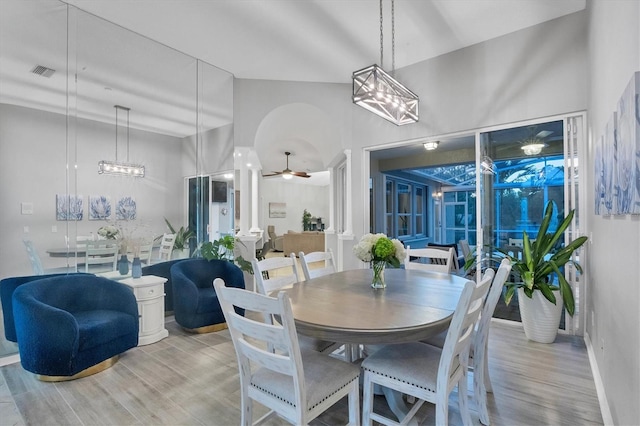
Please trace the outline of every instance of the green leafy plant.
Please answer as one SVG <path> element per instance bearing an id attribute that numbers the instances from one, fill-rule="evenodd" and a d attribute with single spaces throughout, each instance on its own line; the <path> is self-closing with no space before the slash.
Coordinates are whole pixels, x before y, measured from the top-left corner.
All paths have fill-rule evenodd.
<path id="1" fill-rule="evenodd" d="M 309 231 L 311 228 L 311 221 L 312 215 L 305 209 L 303 213 L 302 218 L 303 231 Z"/>
<path id="2" fill-rule="evenodd" d="M 183 250 L 188 247 L 189 241 L 191 238 L 195 236 L 195 233 L 187 227 L 185 229 L 182 225 L 177 231 L 165 217 L 164 219 L 171 233 L 175 234 L 174 249 L 179 250 Z"/>
<path id="3" fill-rule="evenodd" d="M 489 249 L 490 259 L 497 262 L 507 257 L 512 263 L 512 270 L 515 274 L 516 279 L 505 284 L 507 289 L 504 296 L 505 303 L 508 305 L 517 289 L 521 287 L 527 297 L 532 298 L 534 291 L 539 290 L 546 299 L 556 305 L 556 298 L 553 291 L 559 290 L 567 313 L 573 317 L 575 310 L 575 301 L 571 287 L 560 269 L 567 264 L 571 264 L 582 274 L 582 267 L 571 258 L 574 251 L 583 245 L 587 240 L 586 236 L 577 238 L 567 245 L 563 247 L 561 238 L 573 219 L 575 210 L 571 210 L 554 232 L 548 232 L 548 228 L 552 218 L 553 208 L 552 202 L 547 202 L 542 222 L 535 240 L 531 240 L 527 232 L 523 230 L 523 248 L 522 259 L 513 256 L 503 249 L 493 247 Z M 475 264 L 475 256 L 468 259 L 465 264 L 465 270 Z M 558 277 L 559 286 L 552 284 L 550 278 L 553 273 Z"/>
<path id="4" fill-rule="evenodd" d="M 234 251 L 236 240 L 232 235 L 226 235 L 217 240 L 204 242 L 200 244 L 196 252 L 200 256 L 209 261 L 214 260 L 225 260 L 236 263 L 240 269 L 253 275 L 253 269 L 251 263 L 240 256 L 234 257 Z"/>

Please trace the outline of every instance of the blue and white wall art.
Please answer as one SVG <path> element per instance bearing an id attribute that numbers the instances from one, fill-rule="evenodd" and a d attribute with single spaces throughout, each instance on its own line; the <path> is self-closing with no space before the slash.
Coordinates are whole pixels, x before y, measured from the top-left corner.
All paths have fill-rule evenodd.
<path id="1" fill-rule="evenodd" d="M 89 215 L 88 220 L 107 220 L 111 218 L 111 213 L 112 209 L 111 204 L 111 198 L 108 196 L 94 195 L 89 197 L 89 209 L 88 213 Z"/>
<path id="2" fill-rule="evenodd" d="M 83 197 L 79 195 L 56 194 L 56 219 L 62 221 L 78 221 L 83 219 Z"/>

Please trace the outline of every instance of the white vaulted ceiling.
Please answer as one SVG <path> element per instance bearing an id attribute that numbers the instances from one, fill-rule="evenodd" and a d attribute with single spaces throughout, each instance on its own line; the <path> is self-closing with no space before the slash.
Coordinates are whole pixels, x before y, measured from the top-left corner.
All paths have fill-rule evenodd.
<path id="1" fill-rule="evenodd" d="M 236 78 L 349 83 L 352 72 L 379 61 L 379 0 L 75 0 L 67 0 L 68 3 L 231 72 Z M 396 0 L 395 8 L 396 68 L 400 68 L 581 10 L 585 8 L 586 0 Z M 385 20 L 385 68 L 391 68 L 391 54 L 390 0 L 384 0 Z"/>

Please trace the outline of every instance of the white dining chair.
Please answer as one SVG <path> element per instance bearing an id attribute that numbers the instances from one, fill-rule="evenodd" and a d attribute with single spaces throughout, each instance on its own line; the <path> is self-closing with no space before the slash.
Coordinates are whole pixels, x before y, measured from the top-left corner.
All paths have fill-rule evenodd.
<path id="1" fill-rule="evenodd" d="M 489 425 L 489 419 L 487 407 L 486 393 L 492 390 L 488 367 L 488 342 L 491 319 L 502 292 L 504 284 L 509 276 L 511 269 L 511 264 L 509 259 L 503 259 L 496 273 L 490 268 L 484 271 L 483 278 L 490 276 L 493 277 L 489 292 L 484 302 L 474 337 L 471 343 L 470 351 L 469 355 L 470 359 L 469 367 L 473 374 L 474 391 L 473 396 L 478 410 L 481 424 Z M 424 343 L 439 347 L 443 347 L 446 336 L 446 331 L 430 338 L 423 340 Z"/>
<path id="2" fill-rule="evenodd" d="M 360 425 L 359 394 L 360 369 L 357 365 L 313 352 L 301 352 L 289 298 L 285 292 L 278 293 L 277 297 L 271 297 L 237 288 L 225 287 L 223 279 L 217 278 L 214 282 L 214 287 L 229 329 L 236 352 L 241 386 L 241 424 L 246 426 L 261 423 L 277 414 L 294 425 L 305 425 L 344 397 L 348 395 L 349 425 Z M 254 400 L 271 410 L 253 423 L 253 404 Z M 263 322 L 258 318 L 271 318 L 275 316 L 280 319 L 280 323 Z M 236 307 L 252 313 L 251 317 L 238 315 Z M 274 352 L 264 349 L 269 346 L 275 347 Z"/>
<path id="3" fill-rule="evenodd" d="M 472 344 L 470 354 L 472 358 L 471 362 L 474 374 L 474 390 L 473 394 L 479 414 L 480 422 L 485 425 L 490 425 L 487 406 L 486 392 L 493 392 L 489 375 L 488 362 L 488 343 L 491 319 L 502 292 L 504 284 L 509 276 L 512 267 L 509 259 L 503 259 L 493 279 L 489 293 L 483 305 L 475 335 Z"/>
<path id="4" fill-rule="evenodd" d="M 288 257 L 278 257 L 266 258 L 260 261 L 256 258 L 252 259 L 252 263 L 256 285 L 256 291 L 261 294 L 268 295 L 272 292 L 289 286 L 289 287 L 300 281 L 295 255 L 293 253 Z"/>
<path id="5" fill-rule="evenodd" d="M 303 251 L 299 252 L 299 257 L 305 280 L 308 280 L 313 278 L 330 274 L 336 272 L 335 264 L 332 251 L 330 250 L 313 252 L 306 254 Z M 322 262 L 325 264 L 321 267 L 312 267 L 311 264 L 317 263 Z"/>
<path id="6" fill-rule="evenodd" d="M 90 267 L 101 264 L 102 268 L 91 268 L 93 273 L 94 272 L 116 271 L 118 251 L 118 246 L 114 241 L 104 240 L 100 240 L 96 241 L 86 241 L 85 272 L 90 272 Z"/>
<path id="7" fill-rule="evenodd" d="M 405 269 L 415 269 L 435 272 L 450 273 L 454 270 L 454 262 L 457 262 L 454 249 L 452 247 L 447 250 L 440 248 L 424 248 L 412 249 L 408 245 L 406 249 Z M 412 260 L 411 258 L 418 258 Z"/>
<path id="8" fill-rule="evenodd" d="M 252 264 L 256 285 L 256 292 L 267 296 L 278 290 L 296 285 L 300 282 L 295 253 L 291 253 L 289 257 L 277 257 L 269 258 L 258 261 L 257 258 L 252 259 Z M 304 349 L 329 354 L 333 352 L 341 346 L 341 344 L 314 338 L 307 336 L 300 336 L 299 340 Z"/>
<path id="9" fill-rule="evenodd" d="M 398 425 L 396 421 L 373 411 L 373 386 L 377 384 L 417 398 L 416 402 L 403 419 L 399 419 L 401 424 L 405 424 L 412 419 L 426 400 L 436 405 L 436 414 L 435 425 L 448 425 L 448 396 L 457 384 L 460 414 L 465 425 L 472 424 L 468 407 L 467 388 L 467 374 L 470 345 L 474 330 L 493 277 L 493 275 L 482 278 L 478 284 L 471 281 L 467 281 L 452 318 L 443 349 L 420 342 L 386 345 L 365 359 L 362 364 L 364 373 L 363 398 L 363 425 L 371 425 L 373 420 L 388 425 Z"/>
<path id="10" fill-rule="evenodd" d="M 155 263 L 160 262 L 167 261 L 171 260 L 176 235 L 174 234 L 165 233 L 161 239 L 158 253 L 158 257 Z"/>
<path id="11" fill-rule="evenodd" d="M 132 259 L 137 256 L 140 260 L 142 264 L 149 265 L 151 264 L 152 260 L 153 241 L 149 241 L 145 242 L 142 242 L 135 252 L 131 247 L 127 252 L 128 259 Z"/>

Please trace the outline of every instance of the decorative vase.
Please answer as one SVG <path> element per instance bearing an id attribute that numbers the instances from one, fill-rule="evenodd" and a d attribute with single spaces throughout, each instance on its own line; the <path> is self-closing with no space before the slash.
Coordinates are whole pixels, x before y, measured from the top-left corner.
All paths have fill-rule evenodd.
<path id="1" fill-rule="evenodd" d="M 132 264 L 132 277 L 135 278 L 139 278 L 142 276 L 141 263 L 140 258 L 138 257 L 134 257 Z"/>
<path id="2" fill-rule="evenodd" d="M 541 343 L 551 343 L 555 340 L 559 326 L 563 307 L 563 302 L 559 290 L 553 292 L 556 298 L 556 304 L 551 303 L 542 295 L 541 291 L 534 291 L 532 299 L 526 296 L 522 288 L 517 289 L 519 307 L 523 326 L 526 337 L 530 340 Z"/>
<path id="3" fill-rule="evenodd" d="M 377 289 L 386 288 L 385 276 L 384 271 L 385 273 L 386 261 L 372 261 L 373 277 L 371 285 L 372 288 Z"/>
<path id="4" fill-rule="evenodd" d="M 119 273 L 122 275 L 127 275 L 129 271 L 129 266 L 128 259 L 126 254 L 123 254 L 118 261 L 117 265 Z"/>

